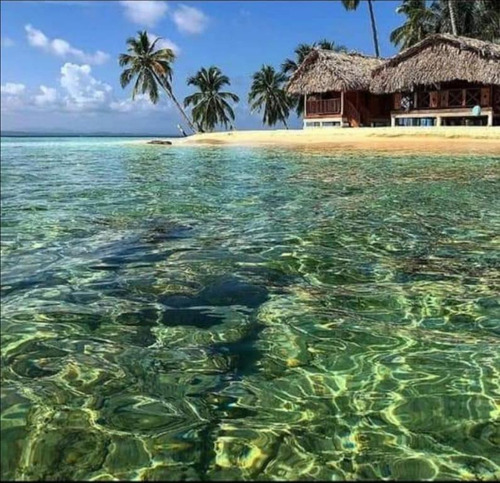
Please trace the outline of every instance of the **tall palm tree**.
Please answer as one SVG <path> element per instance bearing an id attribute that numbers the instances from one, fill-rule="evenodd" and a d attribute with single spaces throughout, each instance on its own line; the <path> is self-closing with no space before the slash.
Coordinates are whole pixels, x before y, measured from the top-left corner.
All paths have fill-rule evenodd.
<path id="1" fill-rule="evenodd" d="M 195 75 L 188 78 L 187 84 L 197 87 L 200 91 L 188 96 L 184 100 L 184 107 L 193 106 L 192 113 L 193 120 L 202 131 L 212 131 L 217 124 L 222 124 L 226 127 L 234 128 L 232 122 L 235 118 L 234 112 L 228 101 L 239 102 L 239 97 L 231 92 L 221 92 L 222 87 L 231 85 L 228 77 L 222 74 L 221 70 L 218 67 L 212 66 L 207 69 L 202 67 Z"/>
<path id="2" fill-rule="evenodd" d="M 367 0 L 369 9 L 372 31 L 373 38 L 374 44 L 376 57 L 380 57 L 380 52 L 376 24 L 373 7 L 373 0 Z M 341 0 L 346 10 L 356 10 L 359 5 L 361 0 Z"/>
<path id="3" fill-rule="evenodd" d="M 119 55 L 119 66 L 125 67 L 120 76 L 120 82 L 123 89 L 135 79 L 135 83 L 132 92 L 132 100 L 138 93 L 147 94 L 154 105 L 159 101 L 159 88 L 163 89 L 167 95 L 175 104 L 191 129 L 196 132 L 195 128 L 174 95 L 171 84 L 172 78 L 172 69 L 171 65 L 175 58 L 174 52 L 170 48 L 156 49 L 156 45 L 160 38 L 157 38 L 151 42 L 147 31 L 139 31 L 137 38 L 131 37 L 126 40 L 128 53 Z"/>
<path id="4" fill-rule="evenodd" d="M 451 0 L 434 0 L 427 6 L 425 0 L 403 0 L 403 3 L 395 10 L 406 15 L 406 20 L 404 24 L 393 31 L 390 38 L 392 42 L 405 48 L 410 46 L 432 33 L 452 33 L 457 30 L 460 35 L 500 43 L 500 0 Z M 455 17 L 452 21 L 453 10 Z"/>
<path id="5" fill-rule="evenodd" d="M 317 48 L 339 52 L 348 52 L 347 47 L 328 40 L 324 39 L 310 44 L 303 43 L 298 45 L 294 51 L 295 55 L 295 59 L 286 58 L 281 67 L 282 72 L 287 76 L 287 81 L 289 79 L 302 63 L 307 56 L 313 49 Z M 304 109 L 304 96 L 294 96 L 296 112 L 298 116 L 302 116 Z"/>
<path id="6" fill-rule="evenodd" d="M 391 32 L 390 39 L 395 45 L 405 49 L 422 40 L 428 35 L 435 32 L 435 14 L 426 4 L 426 0 L 403 0 L 402 4 L 396 8 L 396 13 L 405 15 L 406 19 L 405 23 Z"/>
<path id="7" fill-rule="evenodd" d="M 450 16 L 450 20 L 452 28 L 452 31 L 453 35 L 457 36 L 458 34 L 457 25 L 456 14 L 455 5 L 455 1 L 453 0 L 448 0 L 448 7 Z"/>
<path id="8" fill-rule="evenodd" d="M 290 109 L 293 105 L 292 99 L 288 96 L 283 88 L 287 78 L 283 72 L 276 71 L 272 66 L 267 65 L 263 65 L 262 68 L 253 75 L 253 80 L 248 98 L 248 100 L 252 112 L 263 110 L 263 123 L 272 126 L 276 125 L 280 120 L 288 130 L 286 119 L 289 117 Z"/>
<path id="9" fill-rule="evenodd" d="M 474 16 L 476 28 L 475 29 L 476 35 L 479 38 L 500 44 L 500 2 L 497 0 L 476 0 L 476 7 Z"/>

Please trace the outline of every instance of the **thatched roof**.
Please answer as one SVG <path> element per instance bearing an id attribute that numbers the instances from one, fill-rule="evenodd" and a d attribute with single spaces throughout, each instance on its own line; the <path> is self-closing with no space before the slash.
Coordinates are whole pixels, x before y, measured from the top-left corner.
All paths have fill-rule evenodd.
<path id="1" fill-rule="evenodd" d="M 356 53 L 342 53 L 326 50 L 314 49 L 305 59 L 290 79 L 286 89 L 289 94 L 304 94 L 319 93 L 332 91 L 368 90 L 371 78 L 371 70 L 383 63 L 382 59 L 366 56 Z"/>
<path id="2" fill-rule="evenodd" d="M 458 37 L 447 34 L 437 34 L 428 37 L 411 47 L 403 51 L 383 64 L 374 69 L 370 90 L 376 94 L 406 91 L 411 91 L 418 85 L 422 86 L 458 80 L 474 83 L 493 84 L 500 84 L 500 45 L 465 37 Z"/>

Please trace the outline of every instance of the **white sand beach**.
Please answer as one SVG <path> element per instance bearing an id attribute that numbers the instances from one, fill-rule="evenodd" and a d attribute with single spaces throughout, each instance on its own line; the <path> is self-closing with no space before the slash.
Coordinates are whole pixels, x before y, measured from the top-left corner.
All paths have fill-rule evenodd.
<path id="1" fill-rule="evenodd" d="M 366 128 L 286 130 L 264 130 L 217 132 L 191 135 L 185 138 L 169 138 L 173 145 L 196 146 L 267 146 L 296 147 L 302 146 L 319 147 L 326 149 L 370 149 L 386 151 L 443 152 L 452 152 L 457 153 L 471 150 L 500 155 L 500 127 L 400 127 L 391 128 Z M 136 141 L 142 144 L 150 141 Z M 159 148 L 167 147 L 159 144 Z"/>

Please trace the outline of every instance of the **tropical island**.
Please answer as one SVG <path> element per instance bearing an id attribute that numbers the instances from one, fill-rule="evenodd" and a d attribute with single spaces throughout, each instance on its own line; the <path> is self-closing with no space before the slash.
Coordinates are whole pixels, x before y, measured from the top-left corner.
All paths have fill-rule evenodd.
<path id="1" fill-rule="evenodd" d="M 498 118 L 500 4 L 499 0 L 365 0 L 282 2 L 189 2 L 143 0 L 106 2 L 1 1 L 2 97 L 0 252 L 1 256 L 0 481 L 498 481 L 500 474 L 499 390 L 500 386 L 499 316 L 500 150 Z M 363 52 L 320 37 L 333 35 Z M 384 19 L 390 27 L 379 31 L 376 23 Z M 140 31 L 123 46 L 128 31 Z"/>
<path id="2" fill-rule="evenodd" d="M 186 82 L 196 90 L 181 103 L 175 97 L 171 85 L 175 55 L 171 49 L 155 49 L 158 38 L 154 42 L 146 31 L 139 32 L 137 38 L 127 39 L 128 53 L 120 55 L 120 66 L 126 67 L 119 78 L 124 88 L 134 80 L 132 99 L 139 93 L 148 95 L 152 103 L 159 103 L 161 90 L 175 104 L 191 135 L 186 139 L 149 142 L 156 145 L 184 144 L 349 144 L 363 148 L 368 145 L 388 147 L 389 137 L 395 148 L 411 144 L 439 148 L 439 139 L 453 139 L 456 149 L 476 139 L 476 145 L 487 150 L 500 149 L 500 133 L 498 129 L 481 129 L 500 126 L 500 82 L 499 9 L 499 3 L 480 0 L 469 2 L 464 11 L 458 12 L 454 1 L 433 1 L 430 6 L 424 1 L 404 0 L 398 10 L 407 16 L 406 22 L 391 33 L 391 41 L 402 48 L 401 52 L 389 59 L 381 58 L 372 2 L 368 3 L 376 56 L 369 56 L 351 51 L 345 46 L 326 40 L 300 45 L 295 49 L 295 59 L 286 59 L 278 69 L 266 64 L 253 75 L 248 101 L 251 111 L 261 113 L 263 126 L 274 127 L 281 124 L 285 130 L 248 132 L 237 130 L 233 105 L 241 101 L 239 96 L 227 90 L 232 82 L 217 66 L 203 67 Z M 303 118 L 303 130 L 288 131 L 287 120 L 293 110 Z M 360 0 L 342 0 L 346 9 L 356 9 L 361 4 Z M 330 128 L 364 128 L 356 131 Z M 185 130 L 179 125 L 180 132 L 187 137 Z"/>

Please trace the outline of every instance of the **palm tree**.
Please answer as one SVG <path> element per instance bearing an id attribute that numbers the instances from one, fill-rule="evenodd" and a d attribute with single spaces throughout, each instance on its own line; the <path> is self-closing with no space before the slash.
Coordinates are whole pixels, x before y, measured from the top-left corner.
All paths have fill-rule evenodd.
<path id="1" fill-rule="evenodd" d="M 234 112 L 228 101 L 239 102 L 239 97 L 233 93 L 227 92 L 220 92 L 222 87 L 231 85 L 228 77 L 222 74 L 221 70 L 214 66 L 207 68 L 202 68 L 193 76 L 188 78 L 187 84 L 197 87 L 200 91 L 188 96 L 184 100 L 184 107 L 192 106 L 192 116 L 194 121 L 202 131 L 212 131 L 217 124 L 222 124 L 226 127 L 234 128 L 232 122 L 235 118 Z"/>
<path id="2" fill-rule="evenodd" d="M 283 73 L 288 74 L 293 74 L 311 51 L 316 48 L 324 50 L 329 50 L 339 52 L 347 52 L 348 50 L 346 46 L 342 45 L 338 45 L 333 41 L 324 39 L 310 44 L 303 43 L 298 45 L 294 51 L 296 60 L 287 58 L 283 63 L 281 67 Z"/>
<path id="3" fill-rule="evenodd" d="M 339 52 L 348 52 L 347 46 L 342 45 L 338 45 L 333 41 L 329 41 L 325 39 L 310 44 L 303 43 L 298 45 L 294 51 L 295 55 L 295 59 L 286 58 L 281 67 L 282 72 L 287 75 L 287 81 L 289 79 L 302 63 L 307 56 L 313 49 L 317 48 Z M 296 112 L 298 116 L 302 116 L 304 109 L 304 96 L 294 96 Z"/>
<path id="4" fill-rule="evenodd" d="M 372 31 L 374 44 L 376 57 L 380 57 L 380 52 L 375 18 L 373 8 L 372 0 L 367 0 L 368 4 L 371 22 Z M 360 0 L 341 0 L 346 10 L 356 10 L 360 4 Z"/>
<path id="5" fill-rule="evenodd" d="M 253 80 L 248 98 L 248 100 L 252 112 L 263 110 L 263 123 L 272 126 L 281 121 L 288 130 L 287 120 L 294 101 L 287 95 L 283 87 L 287 79 L 286 75 L 282 72 L 277 71 L 271 66 L 267 65 L 263 65 L 261 69 L 253 75 Z"/>
<path id="6" fill-rule="evenodd" d="M 391 41 L 403 48 L 410 46 L 432 33 L 452 33 L 457 30 L 461 35 L 493 42 L 500 42 L 500 2 L 496 0 L 434 0 L 427 8 L 425 0 L 403 0 L 403 3 L 395 10 L 406 15 L 406 22 L 391 33 Z"/>
<path id="7" fill-rule="evenodd" d="M 396 13 L 405 15 L 406 19 L 405 23 L 391 32 L 390 37 L 391 42 L 404 49 L 409 47 L 422 40 L 428 35 L 435 32 L 435 14 L 426 4 L 426 0 L 403 0 L 402 4 L 396 8 Z"/>
<path id="8" fill-rule="evenodd" d="M 500 43 L 500 2 L 497 0 L 476 0 L 476 7 L 474 17 L 476 26 L 475 31 L 477 37 L 486 40 L 497 43 Z"/>
<path id="9" fill-rule="evenodd" d="M 458 35 L 457 26 L 455 4 L 454 0 L 448 0 L 448 6 L 453 35 L 457 36 Z"/>
<path id="10" fill-rule="evenodd" d="M 171 64 L 175 59 L 175 54 L 171 49 L 167 48 L 155 50 L 156 45 L 160 38 L 156 38 L 152 43 L 146 31 L 139 31 L 137 38 L 131 37 L 127 39 L 128 53 L 119 55 L 119 66 L 126 67 L 120 75 L 120 82 L 123 89 L 135 78 L 135 83 L 132 92 L 132 100 L 139 93 L 147 94 L 154 105 L 159 101 L 159 88 L 163 89 L 167 95 L 175 104 L 191 129 L 195 132 L 197 131 L 179 103 L 173 93 L 171 84 L 172 76 L 172 69 Z"/>

